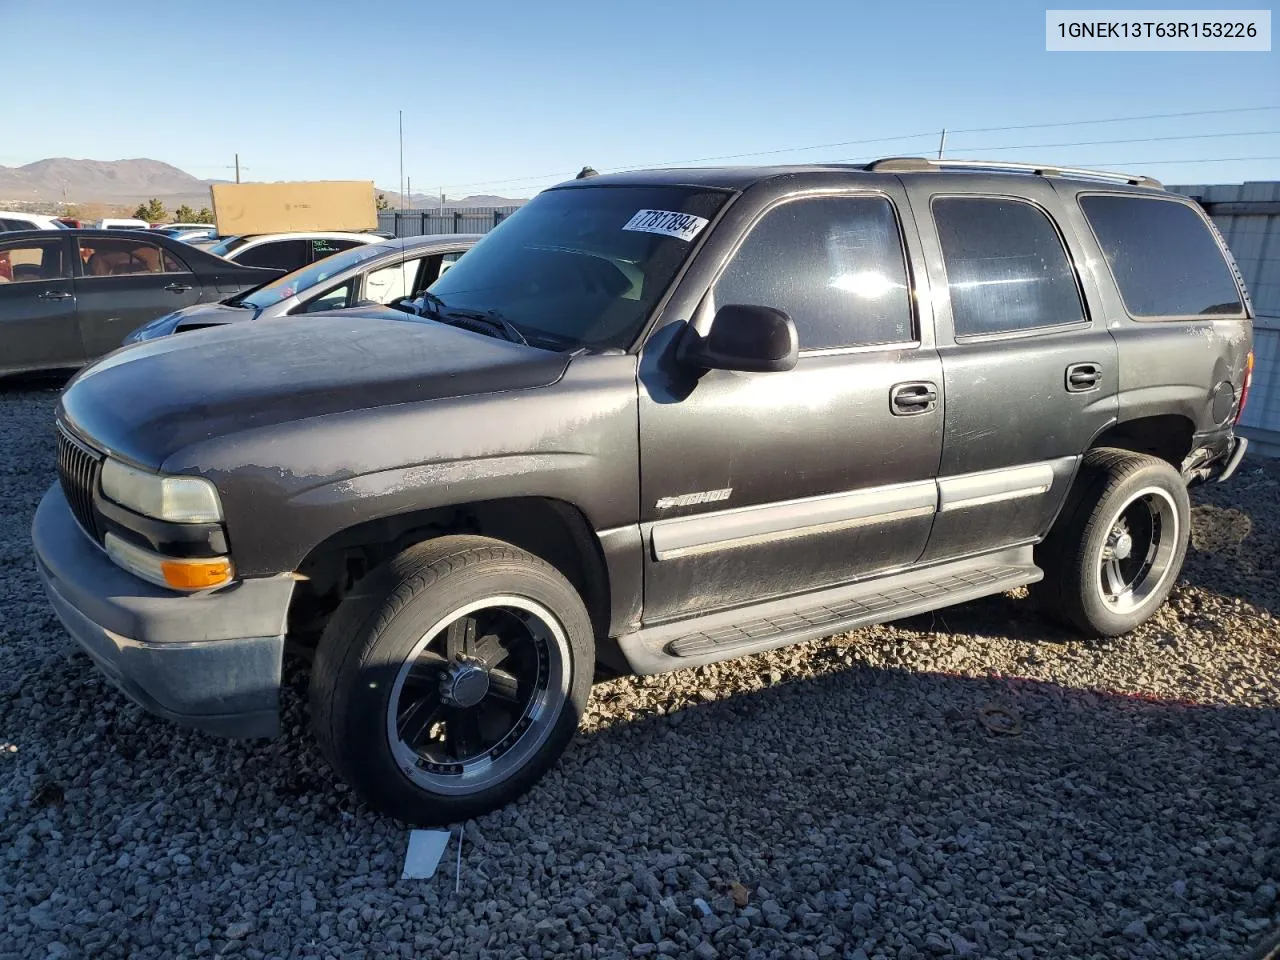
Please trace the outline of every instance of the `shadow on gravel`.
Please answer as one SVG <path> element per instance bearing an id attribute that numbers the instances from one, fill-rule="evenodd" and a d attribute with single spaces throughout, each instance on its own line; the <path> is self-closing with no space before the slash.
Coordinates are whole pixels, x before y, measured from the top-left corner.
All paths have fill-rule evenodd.
<path id="1" fill-rule="evenodd" d="M 43 373 L 19 374 L 0 377 L 0 395 L 27 394 L 45 391 L 59 392 L 67 383 L 75 371 L 62 371 Z"/>
<path id="2" fill-rule="evenodd" d="M 120 956 L 163 941 L 168 956 L 223 950 L 227 923 L 246 915 L 254 920 L 242 946 L 269 954 L 320 925 L 339 941 L 389 956 L 418 934 L 462 948 L 483 918 L 494 947 L 529 956 L 526 945 L 538 942 L 545 957 L 574 951 L 561 922 L 581 904 L 606 921 L 590 938 L 605 956 L 668 938 L 687 956 L 710 929 L 743 924 L 713 943 L 727 956 L 752 945 L 769 957 L 828 944 L 844 955 L 1066 957 L 1233 957 L 1242 955 L 1275 914 L 1280 832 L 1272 801 L 1280 773 L 1280 709 L 1221 707 L 1094 693 L 1036 681 L 952 676 L 838 663 L 834 648 L 810 652 L 835 671 L 663 714 L 664 688 L 656 681 L 609 685 L 596 693 L 620 719 L 577 738 L 560 764 L 525 799 L 468 824 L 459 897 L 451 856 L 431 885 L 398 881 L 406 830 L 360 805 L 336 782 L 305 737 L 297 666 L 286 697 L 287 737 L 271 743 L 239 744 L 209 739 L 144 716 L 99 683 L 82 657 L 51 666 L 26 682 L 22 711 L 0 709 L 4 739 L 22 750 L 5 792 L 0 848 L 12 851 L 3 876 L 21 935 L 100 956 L 106 930 Z M 57 906 L 49 933 L 22 920 L 41 902 Z M 138 909 L 157 910 L 149 924 L 108 922 L 112 913 L 136 918 Z M 711 903 L 721 925 L 700 922 L 693 898 Z M 725 897 L 735 882 L 752 892 L 744 909 Z M 167 911 L 153 905 L 178 899 L 188 906 Z"/>

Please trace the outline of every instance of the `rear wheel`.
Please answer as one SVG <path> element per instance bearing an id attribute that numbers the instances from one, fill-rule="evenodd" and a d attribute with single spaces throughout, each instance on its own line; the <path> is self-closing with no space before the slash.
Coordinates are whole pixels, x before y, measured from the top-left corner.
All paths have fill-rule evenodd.
<path id="1" fill-rule="evenodd" d="M 1047 611 L 1090 634 L 1116 636 L 1130 631 L 1149 618 L 1170 593 L 1185 557 L 1190 533 L 1189 498 L 1180 474 L 1164 460 L 1120 450 L 1105 449 L 1088 452 L 1054 530 L 1036 550 L 1036 559 L 1046 577 L 1032 592 Z"/>
<path id="2" fill-rule="evenodd" d="M 339 772 L 375 807 L 409 823 L 438 824 L 462 820 L 505 804 L 528 789 L 556 760 L 572 736 L 588 696 L 594 664 L 594 642 L 589 618 L 577 593 L 555 569 L 526 552 L 490 538 L 454 536 L 416 545 L 360 582 L 328 625 L 319 645 L 311 685 L 313 723 L 321 746 Z"/>

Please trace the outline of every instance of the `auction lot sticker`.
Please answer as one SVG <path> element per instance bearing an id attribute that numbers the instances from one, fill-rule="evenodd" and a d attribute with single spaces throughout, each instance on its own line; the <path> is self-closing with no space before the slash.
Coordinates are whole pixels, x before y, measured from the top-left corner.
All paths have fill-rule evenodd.
<path id="1" fill-rule="evenodd" d="M 1271 10 L 1137 10 L 1046 10 L 1046 51 L 1166 52 L 1185 51 L 1253 52 L 1271 50 Z"/>
<path id="2" fill-rule="evenodd" d="M 709 223 L 707 219 L 690 214 L 668 211 L 644 209 L 639 211 L 628 221 L 622 230 L 653 233 L 670 236 L 686 241 L 692 240 Z"/>

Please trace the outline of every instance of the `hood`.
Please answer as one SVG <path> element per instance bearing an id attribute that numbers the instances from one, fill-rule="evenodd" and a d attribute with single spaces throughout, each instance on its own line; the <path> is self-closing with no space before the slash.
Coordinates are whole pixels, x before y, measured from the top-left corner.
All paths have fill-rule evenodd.
<path id="1" fill-rule="evenodd" d="M 233 307 L 220 302 L 215 302 L 188 306 L 161 316 L 137 328 L 123 340 L 123 344 L 136 343 L 171 335 L 182 325 L 201 325 L 214 326 L 254 319 L 260 311 L 250 307 Z"/>
<path id="2" fill-rule="evenodd" d="M 433 322 L 372 322 L 365 316 L 315 314 L 258 324 L 237 324 L 168 337 L 123 348 L 87 367 L 66 386 L 59 408 L 60 419 L 92 444 L 143 466 L 158 468 L 170 455 L 196 442 L 261 427 L 379 406 L 545 386 L 560 378 L 569 360 L 569 355 L 533 348 Z"/>

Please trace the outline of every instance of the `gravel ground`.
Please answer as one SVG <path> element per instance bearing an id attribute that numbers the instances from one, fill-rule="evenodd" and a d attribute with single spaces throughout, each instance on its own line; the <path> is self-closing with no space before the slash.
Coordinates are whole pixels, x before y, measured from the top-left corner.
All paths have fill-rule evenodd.
<path id="1" fill-rule="evenodd" d="M 1277 916 L 1280 878 L 1280 626 L 1277 622 L 1280 467 L 1251 460 L 1233 483 L 1196 491 L 1194 549 L 1171 602 L 1139 633 L 1111 643 L 1083 643 L 1038 619 L 1023 599 L 997 598 L 736 662 L 646 680 L 628 679 L 598 685 L 580 736 L 559 766 L 523 801 L 466 825 L 460 878 L 453 845 L 433 881 L 399 880 L 408 831 L 360 806 L 333 777 L 306 736 L 303 673 L 291 667 L 284 737 L 269 743 L 226 743 L 152 720 L 105 684 L 51 616 L 32 570 L 27 531 L 37 500 L 54 475 L 50 424 L 55 388 L 0 389 L 0 557 L 7 573 L 0 580 L 0 956 L 169 957 L 645 957 L 1241 957 Z"/>

